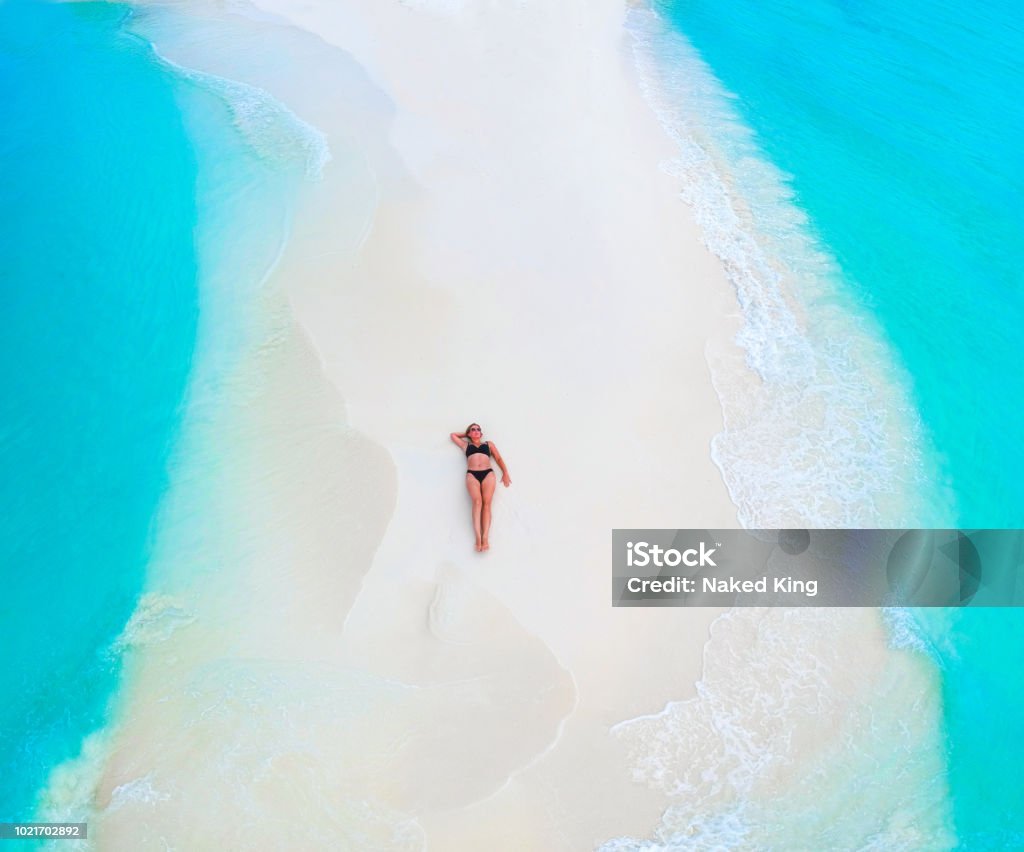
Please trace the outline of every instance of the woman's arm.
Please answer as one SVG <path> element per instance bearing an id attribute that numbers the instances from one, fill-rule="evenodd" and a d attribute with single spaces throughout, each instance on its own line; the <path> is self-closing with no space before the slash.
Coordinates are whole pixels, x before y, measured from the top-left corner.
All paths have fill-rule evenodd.
<path id="1" fill-rule="evenodd" d="M 450 433 L 450 439 L 463 450 L 467 449 L 468 443 L 465 433 Z"/>
<path id="2" fill-rule="evenodd" d="M 488 442 L 493 458 L 499 466 L 502 472 L 502 483 L 506 488 L 512 483 L 505 463 L 500 453 L 493 442 Z"/>

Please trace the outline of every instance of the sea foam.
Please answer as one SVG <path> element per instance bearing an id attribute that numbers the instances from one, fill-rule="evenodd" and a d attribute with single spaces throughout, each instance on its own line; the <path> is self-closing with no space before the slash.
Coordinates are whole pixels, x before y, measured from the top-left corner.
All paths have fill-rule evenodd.
<path id="1" fill-rule="evenodd" d="M 626 747 L 635 780 L 663 792 L 671 802 L 652 838 L 619 838 L 603 846 L 601 851 L 640 850 L 807 848 L 947 848 L 954 843 L 944 774 L 938 677 L 930 663 L 914 653 L 895 651 L 885 645 L 883 626 L 876 611 L 857 609 L 747 609 L 735 609 L 716 620 L 704 654 L 704 672 L 694 698 L 670 703 L 659 713 L 620 722 L 610 732 Z"/>
<path id="2" fill-rule="evenodd" d="M 786 177 L 760 153 L 752 132 L 740 119 L 733 100 L 689 43 L 650 9 L 634 6 L 626 20 L 645 97 L 678 147 L 679 156 L 662 167 L 680 181 L 682 197 L 692 209 L 707 247 L 721 259 L 741 305 L 743 324 L 736 340 L 741 353 L 708 349 L 708 357 L 726 428 L 714 439 L 712 451 L 745 526 L 868 526 L 920 517 L 923 510 L 918 495 L 926 491 L 925 435 L 908 394 L 909 382 L 875 322 L 843 295 L 841 269 L 815 235 L 812 223 L 795 203 Z"/>
<path id="3" fill-rule="evenodd" d="M 315 126 L 303 120 L 284 104 L 262 88 L 183 66 L 163 55 L 155 45 L 151 45 L 154 55 L 178 77 L 196 84 L 221 99 L 230 111 L 234 127 L 257 154 L 272 166 L 300 164 L 309 180 L 319 180 L 332 156 L 326 135 Z"/>
<path id="4" fill-rule="evenodd" d="M 165 456 L 167 482 L 150 522 L 149 571 L 162 552 L 160 543 L 175 485 L 182 477 L 199 481 L 198 469 L 212 467 L 193 437 L 223 404 L 223 392 L 243 353 L 253 345 L 255 334 L 268 323 L 267 283 L 284 250 L 297 187 L 304 180 L 316 180 L 331 157 L 324 135 L 259 88 L 185 68 L 160 54 L 150 41 L 143 39 L 149 56 L 169 83 L 198 166 L 182 190 L 195 197 L 197 225 L 189 230 L 189 244 L 195 246 L 199 309 L 192 355 L 181 360 L 189 378 L 178 411 L 181 421 Z M 93 721 L 93 731 L 82 739 L 78 754 L 51 768 L 44 788 L 38 793 L 36 818 L 78 821 L 94 807 L 93 797 L 110 756 L 109 744 L 117 732 L 115 695 L 114 712 Z M 196 596 L 177 589 L 153 588 L 141 596 L 123 626 L 97 654 L 116 673 L 135 651 L 164 643 L 196 621 Z M 176 26 L 175 11 L 162 8 L 137 11 L 126 26 L 136 33 L 140 22 L 157 30 Z M 147 793 L 141 776 L 124 784 L 113 800 L 125 806 Z M 181 547 L 177 559 L 186 575 L 210 567 Z M 184 510 L 192 522 L 193 536 L 205 533 L 199 521 L 205 510 L 195 498 Z M 197 484 L 197 493 L 210 500 L 211 487 Z"/>

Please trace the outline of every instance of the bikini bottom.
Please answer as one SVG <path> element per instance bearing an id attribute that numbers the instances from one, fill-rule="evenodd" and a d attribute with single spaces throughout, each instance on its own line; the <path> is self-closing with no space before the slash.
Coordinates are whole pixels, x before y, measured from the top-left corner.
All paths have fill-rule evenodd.
<path id="1" fill-rule="evenodd" d="M 489 468 L 483 471 L 467 470 L 467 473 L 472 475 L 482 484 L 487 475 L 493 473 L 493 469 Z"/>

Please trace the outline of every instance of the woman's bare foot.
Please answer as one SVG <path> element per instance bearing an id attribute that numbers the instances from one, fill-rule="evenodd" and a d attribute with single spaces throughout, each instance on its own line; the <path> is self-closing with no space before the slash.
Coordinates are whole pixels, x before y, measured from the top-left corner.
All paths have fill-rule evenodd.
<path id="1" fill-rule="evenodd" d="M 480 541 L 477 541 L 475 545 L 475 551 L 477 552 L 481 552 L 484 548 L 484 547 Z"/>
<path id="2" fill-rule="evenodd" d="M 484 539 L 481 546 L 481 551 L 485 551 L 489 550 L 489 543 L 487 539 Z"/>

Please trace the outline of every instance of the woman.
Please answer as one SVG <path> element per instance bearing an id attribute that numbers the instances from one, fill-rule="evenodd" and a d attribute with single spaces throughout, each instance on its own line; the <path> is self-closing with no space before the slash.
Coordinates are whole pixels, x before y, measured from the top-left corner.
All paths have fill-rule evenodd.
<path id="1" fill-rule="evenodd" d="M 504 462 L 495 445 L 491 442 L 482 442 L 482 430 L 479 424 L 473 423 L 462 433 L 451 433 L 450 437 L 453 442 L 466 452 L 467 463 L 466 486 L 472 500 L 472 517 L 476 540 L 475 550 L 480 553 L 489 549 L 488 536 L 491 519 L 491 503 L 496 485 L 496 478 L 490 463 L 492 458 L 496 461 L 502 472 L 502 484 L 507 487 L 512 483 Z"/>

